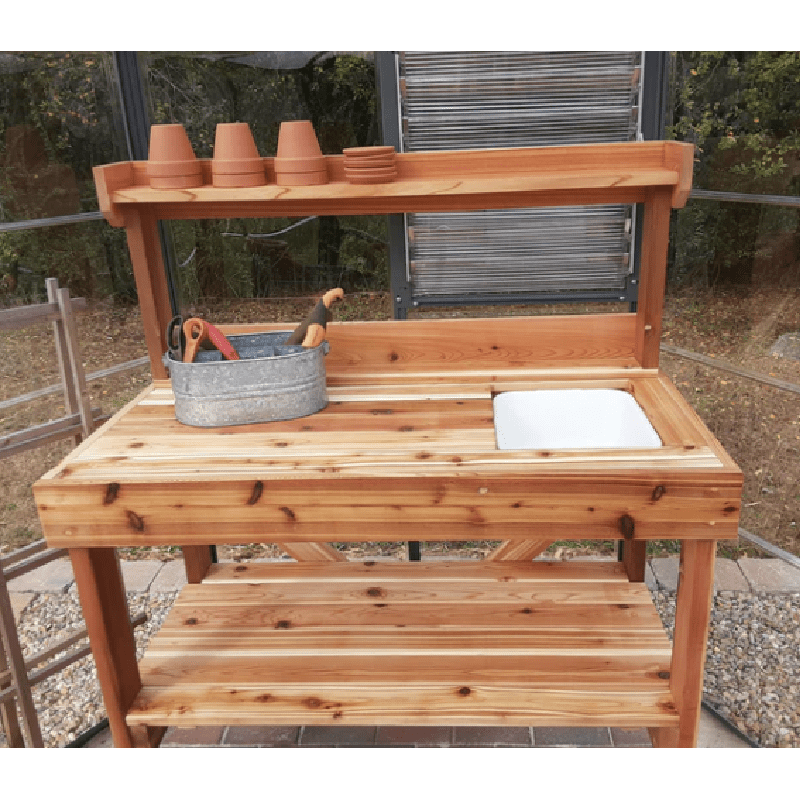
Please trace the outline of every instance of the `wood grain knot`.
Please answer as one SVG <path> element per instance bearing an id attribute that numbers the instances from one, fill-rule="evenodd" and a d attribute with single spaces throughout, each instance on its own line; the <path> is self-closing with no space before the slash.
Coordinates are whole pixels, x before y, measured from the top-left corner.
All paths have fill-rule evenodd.
<path id="1" fill-rule="evenodd" d="M 669 671 L 663 670 L 665 671 L 659 671 L 656 676 L 660 679 L 666 680 L 670 678 L 671 674 Z"/>
<path id="2" fill-rule="evenodd" d="M 633 518 L 627 514 L 623 514 L 619 519 L 619 530 L 625 539 L 631 539 L 634 537 L 635 529 L 635 523 Z"/>
<path id="3" fill-rule="evenodd" d="M 117 499 L 121 487 L 119 483 L 113 482 L 107 485 L 103 501 L 103 505 L 110 505 Z"/>
<path id="4" fill-rule="evenodd" d="M 385 593 L 383 589 L 379 587 L 369 587 L 366 591 L 367 596 L 372 597 L 384 597 Z"/>
<path id="5" fill-rule="evenodd" d="M 254 485 L 253 489 L 249 498 L 247 502 L 248 505 L 254 505 L 258 502 L 262 495 L 263 491 L 264 485 L 262 481 L 258 480 Z"/>
<path id="6" fill-rule="evenodd" d="M 288 520 L 293 522 L 296 520 L 296 516 L 292 509 L 285 507 L 280 507 L 280 511 L 284 513 Z"/>
<path id="7" fill-rule="evenodd" d="M 128 518 L 130 527 L 139 532 L 144 531 L 145 525 L 144 518 L 137 514 L 132 510 L 128 510 L 126 513 Z"/>
<path id="8" fill-rule="evenodd" d="M 243 572 L 247 571 L 248 567 L 245 565 L 236 565 L 238 566 L 234 567 L 234 572 Z"/>
<path id="9" fill-rule="evenodd" d="M 659 501 L 666 493 L 666 487 L 662 485 L 657 485 L 654 489 L 651 496 L 652 501 L 655 502 Z"/>
<path id="10" fill-rule="evenodd" d="M 310 697 L 303 700 L 303 705 L 309 708 L 313 709 L 321 707 L 323 703 L 319 698 L 315 697 Z"/>
<path id="11" fill-rule="evenodd" d="M 185 625 L 193 626 L 198 624 L 199 622 L 198 618 L 191 617 L 187 618 L 184 622 Z"/>
<path id="12" fill-rule="evenodd" d="M 458 694 L 462 696 L 467 696 L 471 694 L 471 689 L 467 686 L 463 686 L 458 689 Z"/>
<path id="13" fill-rule="evenodd" d="M 292 625 L 291 621 L 287 620 L 279 620 L 275 625 L 275 629 L 291 629 Z"/>

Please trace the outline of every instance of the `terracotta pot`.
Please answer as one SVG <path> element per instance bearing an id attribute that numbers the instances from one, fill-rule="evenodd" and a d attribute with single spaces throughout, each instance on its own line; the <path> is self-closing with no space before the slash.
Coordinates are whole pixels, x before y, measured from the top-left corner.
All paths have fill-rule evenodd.
<path id="1" fill-rule="evenodd" d="M 397 179 L 397 172 L 394 170 L 383 171 L 385 172 L 364 170 L 355 172 L 345 170 L 345 179 L 352 184 L 368 184 L 387 183 Z"/>
<path id="2" fill-rule="evenodd" d="M 322 185 L 328 182 L 327 171 L 320 171 L 318 172 L 306 172 L 286 173 L 276 172 L 276 184 L 282 186 L 297 186 Z"/>
<path id="3" fill-rule="evenodd" d="M 396 162 L 394 154 L 385 155 L 354 157 L 344 157 L 343 161 L 344 167 L 356 168 L 379 167 L 393 167 Z"/>
<path id="4" fill-rule="evenodd" d="M 369 168 L 361 168 L 349 167 L 345 166 L 343 171 L 346 176 L 350 175 L 357 176 L 362 175 L 397 174 L 396 167 L 392 166 Z"/>
<path id="5" fill-rule="evenodd" d="M 281 122 L 278 139 L 277 152 L 277 158 L 295 158 L 318 157 L 323 155 L 311 122 L 307 120 Z"/>
<path id="6" fill-rule="evenodd" d="M 221 123 L 216 126 L 214 149 L 214 161 L 225 161 L 245 159 L 256 159 L 261 158 L 248 124 L 241 122 L 235 123 Z"/>
<path id="7" fill-rule="evenodd" d="M 369 146 L 367 147 L 353 147 L 343 149 L 343 154 L 347 157 L 358 157 L 395 154 L 396 151 L 394 146 Z"/>
<path id="8" fill-rule="evenodd" d="M 179 124 L 152 125 L 147 167 L 147 173 L 152 188 L 169 189 L 195 188 L 203 185 L 202 166 L 196 158 L 184 127 Z"/>
<path id="9" fill-rule="evenodd" d="M 212 159 L 212 172 L 222 174 L 233 174 L 262 172 L 264 169 L 264 162 L 261 157 L 254 158 L 230 159 L 222 160 Z"/>
<path id="10" fill-rule="evenodd" d="M 148 161 L 146 170 L 149 178 L 164 178 L 202 174 L 202 163 L 196 160 L 194 161 Z"/>
<path id="11" fill-rule="evenodd" d="M 195 161 L 196 157 L 191 144 L 184 128 L 181 124 L 165 124 L 151 126 L 148 161 L 164 162 Z"/>
<path id="12" fill-rule="evenodd" d="M 276 157 L 273 161 L 273 165 L 276 171 L 285 173 L 294 172 L 321 172 L 327 170 L 325 156 L 315 156 L 317 157 L 299 158 L 282 158 Z"/>
<path id="13" fill-rule="evenodd" d="M 217 187 L 234 188 L 243 188 L 261 186 L 265 185 L 267 181 L 263 168 L 259 173 L 213 173 L 212 180 L 213 186 Z"/>

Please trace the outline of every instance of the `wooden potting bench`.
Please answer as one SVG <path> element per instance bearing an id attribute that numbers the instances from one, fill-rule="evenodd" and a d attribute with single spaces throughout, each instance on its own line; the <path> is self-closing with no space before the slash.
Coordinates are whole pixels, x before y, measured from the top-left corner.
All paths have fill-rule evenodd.
<path id="1" fill-rule="evenodd" d="M 399 180 L 385 185 L 351 186 L 343 180 L 341 157 L 328 156 L 327 186 L 237 189 L 152 190 L 141 163 L 125 162 L 95 169 L 100 204 L 110 223 L 126 227 L 155 382 L 36 484 L 35 494 L 47 542 L 70 552 L 116 746 L 156 744 L 166 726 L 242 724 L 647 726 L 656 746 L 692 746 L 696 743 L 716 540 L 737 538 L 742 476 L 735 464 L 658 368 L 670 209 L 685 204 L 692 178 L 692 147 L 671 142 L 398 155 Z M 156 231 L 156 220 L 453 210 L 590 203 L 643 203 L 646 211 L 637 313 L 334 323 L 328 328 L 328 407 L 309 417 L 283 422 L 210 429 L 191 428 L 175 421 L 171 388 L 161 361 L 170 311 Z M 664 443 L 657 449 L 533 451 L 496 448 L 492 397 L 504 391 L 555 387 L 598 387 L 628 390 L 637 400 Z M 167 544 L 184 547 L 189 583 L 138 665 L 115 548 Z M 485 561 L 348 562 L 330 542 L 419 540 L 496 540 L 501 544 Z M 652 539 L 681 540 L 681 565 L 673 642 L 667 638 L 644 582 L 645 544 Z M 624 560 L 617 563 L 532 561 L 556 539 L 624 540 Z M 208 544 L 278 542 L 297 563 L 210 564 Z M 228 334 L 281 326 L 224 326 Z"/>

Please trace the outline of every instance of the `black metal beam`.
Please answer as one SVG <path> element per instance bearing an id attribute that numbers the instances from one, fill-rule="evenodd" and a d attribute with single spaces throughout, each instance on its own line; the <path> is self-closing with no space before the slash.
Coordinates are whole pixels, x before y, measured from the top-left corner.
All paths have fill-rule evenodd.
<path id="1" fill-rule="evenodd" d="M 147 107 L 147 96 L 138 55 L 136 51 L 113 51 L 113 60 L 119 93 L 122 122 L 130 160 L 148 160 L 150 123 Z M 158 221 L 157 226 L 165 268 L 169 299 L 173 315 L 180 314 L 179 293 L 175 278 L 175 260 L 171 249 L 169 232 L 164 222 Z"/>

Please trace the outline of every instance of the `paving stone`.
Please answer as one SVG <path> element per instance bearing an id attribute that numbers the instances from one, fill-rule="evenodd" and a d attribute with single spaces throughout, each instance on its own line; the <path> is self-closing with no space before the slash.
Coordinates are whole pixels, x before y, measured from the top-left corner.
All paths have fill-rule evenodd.
<path id="1" fill-rule="evenodd" d="M 677 587 L 679 563 L 679 558 L 676 556 L 668 556 L 670 557 L 653 558 L 650 563 L 653 573 L 660 587 L 668 591 L 675 591 Z"/>
<path id="2" fill-rule="evenodd" d="M 465 726 L 454 727 L 454 736 L 453 741 L 456 746 L 521 746 L 530 747 L 532 743 L 530 728 L 526 727 Z"/>
<path id="3" fill-rule="evenodd" d="M 59 558 L 9 581 L 8 586 L 9 592 L 65 592 L 74 581 L 71 562 L 68 558 Z"/>
<path id="4" fill-rule="evenodd" d="M 623 728 L 613 727 L 609 729 L 613 746 L 618 747 L 652 747 L 652 743 L 647 729 L 643 728 Z"/>
<path id="5" fill-rule="evenodd" d="M 725 559 L 717 558 L 715 563 L 714 588 L 717 591 L 748 591 L 749 587 L 737 561 L 730 559 Z"/>
<path id="6" fill-rule="evenodd" d="M 293 747 L 299 743 L 300 730 L 299 726 L 229 726 L 223 740 L 225 745 L 258 747 Z"/>
<path id="7" fill-rule="evenodd" d="M 121 570 L 126 591 L 142 593 L 148 590 L 155 576 L 160 570 L 162 565 L 160 561 L 146 559 L 148 560 L 125 561 L 121 560 Z"/>
<path id="8" fill-rule="evenodd" d="M 645 583 L 648 589 L 652 590 L 657 589 L 657 581 L 650 562 L 647 562 L 645 568 Z"/>
<path id="9" fill-rule="evenodd" d="M 779 559 L 761 559 L 741 558 L 738 563 L 742 572 L 754 591 L 777 592 L 800 592 L 800 570 Z"/>
<path id="10" fill-rule="evenodd" d="M 150 593 L 169 593 L 178 591 L 186 585 L 186 574 L 183 560 L 175 560 L 166 562 L 158 562 L 161 566 L 151 583 L 149 589 Z"/>
<path id="11" fill-rule="evenodd" d="M 23 612 L 33 598 L 32 593 L 21 593 L 15 592 L 13 593 L 9 593 L 9 597 L 15 622 L 18 623 Z"/>
<path id="12" fill-rule="evenodd" d="M 222 740 L 222 736 L 225 730 L 224 726 L 202 726 L 189 728 L 176 728 L 170 727 L 162 739 L 161 746 L 178 746 L 182 747 L 191 746 L 218 746 Z"/>
<path id="13" fill-rule="evenodd" d="M 387 726 L 377 728 L 376 744 L 383 746 L 446 747 L 453 743 L 453 728 L 441 726 Z"/>
<path id="14" fill-rule="evenodd" d="M 558 746 L 579 747 L 609 747 L 613 746 L 608 728 L 552 727 L 534 727 L 533 732 L 534 747 L 554 747 Z"/>
<path id="15" fill-rule="evenodd" d="M 301 733 L 300 744 L 304 746 L 366 746 L 375 744 L 377 728 L 369 726 L 304 726 Z"/>

